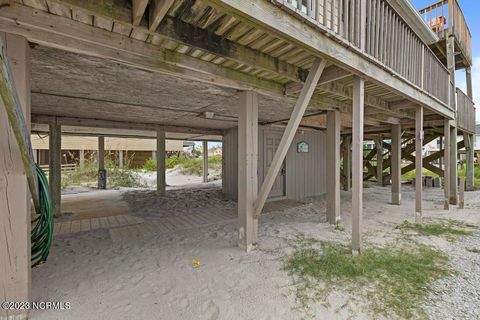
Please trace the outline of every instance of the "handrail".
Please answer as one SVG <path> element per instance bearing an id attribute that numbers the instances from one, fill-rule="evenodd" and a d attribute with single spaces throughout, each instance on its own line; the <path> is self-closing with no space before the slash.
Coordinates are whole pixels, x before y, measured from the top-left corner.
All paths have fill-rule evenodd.
<path id="1" fill-rule="evenodd" d="M 422 89 L 445 104 L 449 105 L 449 72 L 428 46 L 418 36 L 412 29 L 390 5 L 387 0 L 275 0 L 294 14 L 316 25 L 319 29 L 363 55 L 417 87 Z M 366 13 L 366 22 L 360 21 L 358 13 L 362 4 Z M 365 38 L 360 40 L 361 32 L 361 28 L 365 29 Z M 363 40 L 364 46 L 361 45 Z"/>
<path id="2" fill-rule="evenodd" d="M 457 126 L 461 129 L 468 131 L 475 134 L 475 111 L 474 102 L 460 89 L 456 87 L 457 105 Z"/>
<path id="3" fill-rule="evenodd" d="M 454 35 L 462 51 L 470 63 L 472 62 L 471 33 L 462 10 L 457 0 L 442 0 L 438 2 L 422 9 L 418 11 L 425 21 L 437 35 L 440 39 L 445 39 L 449 34 Z"/>

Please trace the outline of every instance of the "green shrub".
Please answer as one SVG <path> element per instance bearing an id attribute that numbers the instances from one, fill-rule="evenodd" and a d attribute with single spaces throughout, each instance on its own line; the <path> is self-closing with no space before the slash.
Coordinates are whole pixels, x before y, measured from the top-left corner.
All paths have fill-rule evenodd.
<path id="1" fill-rule="evenodd" d="M 144 164 L 142 168 L 143 170 L 148 171 L 156 171 L 157 167 L 157 163 L 156 159 L 149 158 Z"/>

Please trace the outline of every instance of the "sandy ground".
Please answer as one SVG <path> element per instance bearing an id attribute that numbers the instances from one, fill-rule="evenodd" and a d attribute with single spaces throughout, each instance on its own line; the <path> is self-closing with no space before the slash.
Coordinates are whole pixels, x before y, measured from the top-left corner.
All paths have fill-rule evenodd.
<path id="1" fill-rule="evenodd" d="M 325 223 L 325 201 L 321 198 L 310 199 L 306 204 L 283 210 L 274 210 L 261 217 L 258 249 L 249 253 L 242 252 L 236 245 L 235 203 L 221 199 L 218 182 L 204 185 L 194 185 L 184 190 L 172 188 L 166 197 L 161 199 L 152 191 L 113 191 L 102 195 L 111 206 L 128 206 L 129 215 L 143 218 L 145 222 L 135 226 L 138 233 L 112 233 L 112 229 L 103 229 L 56 236 L 50 257 L 47 263 L 33 270 L 33 299 L 37 301 L 71 301 L 71 309 L 67 311 L 34 311 L 31 319 L 210 319 L 300 319 L 302 315 L 296 311 L 293 288 L 290 277 L 283 271 L 281 259 L 269 250 L 282 248 L 288 252 L 286 240 L 300 233 L 320 239 L 349 242 L 350 236 L 350 193 L 342 191 L 342 218 L 346 226 L 346 231 L 340 231 Z M 385 242 L 391 237 L 395 226 L 405 220 L 413 221 L 414 193 L 410 187 L 404 187 L 402 206 L 389 205 L 390 193 L 388 188 L 373 187 L 365 189 L 364 202 L 364 226 L 366 242 Z M 457 219 L 480 225 L 480 192 L 466 193 L 466 210 L 443 211 L 442 189 L 430 189 L 425 192 L 424 217 Z M 370 319 L 369 315 L 361 303 L 342 293 L 335 293 L 328 297 L 329 307 L 319 303 L 314 309 L 318 319 Z M 194 219 L 201 217 L 207 222 L 195 224 Z M 473 283 L 471 291 L 480 288 L 480 283 Z M 171 227 L 155 230 L 157 225 L 167 225 Z M 200 261 L 200 267 L 194 266 L 193 259 Z M 479 263 L 472 267 L 478 273 L 480 269 Z M 461 319 L 453 315 L 441 319 Z M 182 221 L 182 227 L 171 226 Z M 439 246 L 449 246 L 444 241 Z M 81 195 L 69 195 L 75 199 Z M 437 310 L 433 304 L 432 313 Z M 208 220 L 209 215 L 216 218 Z"/>

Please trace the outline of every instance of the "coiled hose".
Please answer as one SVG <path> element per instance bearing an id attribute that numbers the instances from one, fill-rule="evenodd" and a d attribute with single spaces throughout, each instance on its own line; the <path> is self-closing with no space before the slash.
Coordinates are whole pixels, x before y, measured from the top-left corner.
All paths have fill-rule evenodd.
<path id="1" fill-rule="evenodd" d="M 38 217 L 32 221 L 31 242 L 31 265 L 34 267 L 46 261 L 49 253 L 52 242 L 53 230 L 54 221 L 53 223 L 53 208 L 51 200 L 48 182 L 47 178 L 45 174 L 38 164 L 36 164 L 36 171 L 38 180 L 40 207 L 40 212 L 37 212 Z"/>

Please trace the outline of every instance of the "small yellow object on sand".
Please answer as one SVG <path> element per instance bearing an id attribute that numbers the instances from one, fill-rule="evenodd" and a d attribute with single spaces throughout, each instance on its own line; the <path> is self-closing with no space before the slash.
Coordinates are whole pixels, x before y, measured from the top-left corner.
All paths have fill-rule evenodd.
<path id="1" fill-rule="evenodd" d="M 197 259 L 193 258 L 192 261 L 193 265 L 195 268 L 199 268 L 201 265 L 201 261 Z"/>

